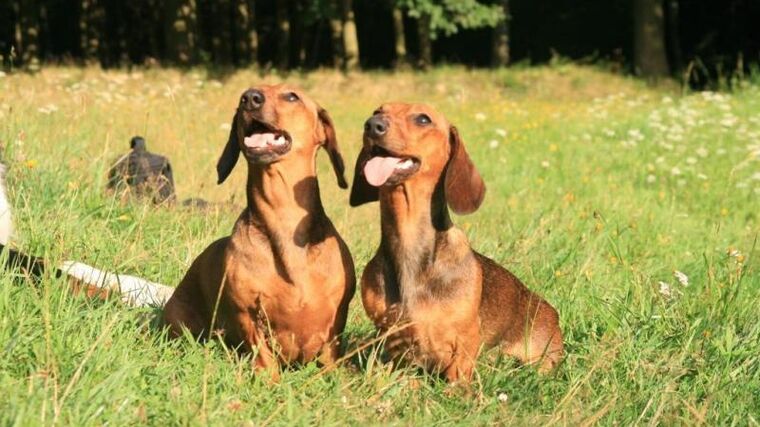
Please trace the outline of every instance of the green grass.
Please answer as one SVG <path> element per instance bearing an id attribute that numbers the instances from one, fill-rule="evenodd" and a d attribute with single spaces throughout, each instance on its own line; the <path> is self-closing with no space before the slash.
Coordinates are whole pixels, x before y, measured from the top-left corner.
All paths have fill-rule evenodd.
<path id="1" fill-rule="evenodd" d="M 493 72 L 441 68 L 426 74 L 341 74 L 326 72 L 288 76 L 332 113 L 346 162 L 352 166 L 359 147 L 363 120 L 383 101 L 408 100 L 432 103 L 457 125 L 488 186 L 486 201 L 477 214 L 455 218 L 478 250 L 506 266 L 559 310 L 568 355 L 556 373 L 547 376 L 489 353 L 481 357 L 475 381 L 470 388 L 449 390 L 446 385 L 412 371 L 390 371 L 373 347 L 359 352 L 337 370 L 324 373 L 315 365 L 285 372 L 277 385 L 252 374 L 248 362 L 214 341 L 203 346 L 186 340 L 169 341 L 153 323 L 157 310 L 128 308 L 114 301 L 99 302 L 69 295 L 62 280 L 48 278 L 37 287 L 3 274 L 0 284 L 0 425 L 72 424 L 76 425 L 183 424 L 241 425 L 264 424 L 575 424 L 598 421 L 604 424 L 715 424 L 758 425 L 760 418 L 760 280 L 757 241 L 760 225 L 760 86 L 748 85 L 730 94 L 682 94 L 671 88 L 650 88 L 637 81 L 569 65 Z M 239 93 L 251 83 L 284 79 L 242 71 L 217 82 L 203 73 L 148 70 L 131 74 L 53 67 L 35 75 L 0 76 L 0 132 L 17 230 L 14 246 L 56 261 L 71 259 L 176 285 L 194 257 L 214 239 L 228 233 L 243 204 L 245 173 L 240 165 L 226 184 L 216 187 L 214 167 Z M 180 198 L 200 197 L 237 206 L 208 213 L 175 208 L 156 209 L 139 203 L 121 205 L 103 193 L 106 169 L 134 133 L 146 136 L 149 149 L 171 156 Z M 324 155 L 320 155 L 320 178 L 326 209 L 352 250 L 359 275 L 379 242 L 378 205 L 349 209 L 347 192 L 338 189 Z M 358 298 L 353 301 L 346 335 L 349 352 L 375 337 Z M 677 282 L 674 270 L 688 275 L 688 287 Z"/>

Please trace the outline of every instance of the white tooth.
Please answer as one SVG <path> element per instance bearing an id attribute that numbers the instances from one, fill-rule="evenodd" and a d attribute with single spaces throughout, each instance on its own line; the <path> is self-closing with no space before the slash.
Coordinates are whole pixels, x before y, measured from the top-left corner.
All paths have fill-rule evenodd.
<path id="1" fill-rule="evenodd" d="M 286 141 L 286 140 L 282 135 L 275 140 L 276 145 L 284 145 Z"/>
<path id="2" fill-rule="evenodd" d="M 409 168 L 413 165 L 413 163 L 411 159 L 407 159 L 397 165 L 399 166 L 399 167 L 404 169 Z"/>

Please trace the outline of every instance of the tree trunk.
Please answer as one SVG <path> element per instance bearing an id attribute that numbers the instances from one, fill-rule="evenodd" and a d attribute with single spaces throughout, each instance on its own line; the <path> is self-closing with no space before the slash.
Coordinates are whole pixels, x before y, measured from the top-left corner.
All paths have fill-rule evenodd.
<path id="1" fill-rule="evenodd" d="M 38 58 L 42 61 L 46 55 L 46 51 L 50 49 L 53 45 L 53 41 L 52 39 L 53 35 L 50 29 L 50 20 L 47 2 L 42 1 L 37 4 L 39 4 L 38 25 Z"/>
<path id="2" fill-rule="evenodd" d="M 290 23 L 288 13 L 288 0 L 276 0 L 276 9 L 277 41 L 277 49 L 275 62 L 278 70 L 284 71 L 289 68 L 289 49 Z"/>
<path id="3" fill-rule="evenodd" d="M 296 1 L 295 9 L 291 9 L 300 19 L 290 29 L 289 38 L 290 68 L 307 68 L 311 66 L 312 52 L 314 49 L 310 43 L 314 42 L 316 39 L 313 34 L 319 34 L 318 30 L 315 33 L 315 28 L 319 28 L 319 23 L 310 25 L 307 25 L 308 20 L 304 18 L 307 13 L 304 9 L 305 6 L 303 1 Z"/>
<path id="4" fill-rule="evenodd" d="M 248 29 L 246 39 L 248 45 L 249 57 L 249 64 L 254 65 L 258 65 L 258 33 L 256 27 L 256 18 L 257 18 L 255 6 L 255 0 L 247 0 L 248 22 Z"/>
<path id="5" fill-rule="evenodd" d="M 128 5 L 121 1 L 109 0 L 98 0 L 96 9 L 102 7 L 102 24 L 99 31 L 98 54 L 101 66 L 106 67 L 124 67 L 130 64 L 127 41 L 127 32 L 132 29 L 127 22 L 131 17 L 128 11 Z"/>
<path id="6" fill-rule="evenodd" d="M 509 7 L 509 0 L 502 0 L 500 1 L 504 16 L 504 18 L 493 28 L 492 51 L 492 67 L 504 67 L 508 65 L 510 61 L 509 36 L 509 24 L 510 20 Z"/>
<path id="7" fill-rule="evenodd" d="M 665 45 L 665 31 L 663 7 L 663 0 L 634 0 L 634 63 L 636 73 L 646 77 L 655 77 L 667 75 L 669 71 Z"/>
<path id="8" fill-rule="evenodd" d="M 432 44 L 430 32 L 430 16 L 422 13 L 417 22 L 417 28 L 419 44 L 419 48 L 418 67 L 423 70 L 428 69 L 432 64 Z"/>
<path id="9" fill-rule="evenodd" d="M 248 0 L 233 0 L 234 23 L 233 32 L 233 43 L 236 65 L 242 66 L 246 66 L 255 61 L 255 53 L 257 49 L 257 39 L 251 9 Z"/>
<path id="10" fill-rule="evenodd" d="M 227 65 L 232 64 L 233 51 L 232 40 L 232 7 L 231 0 L 212 0 L 211 5 L 212 23 L 213 21 L 211 42 L 213 59 L 217 65 Z"/>
<path id="11" fill-rule="evenodd" d="M 357 68 L 359 60 L 359 50 L 358 39 L 352 0 L 342 0 L 343 37 L 344 53 L 343 64 L 342 66 L 344 70 L 353 70 Z"/>
<path id="12" fill-rule="evenodd" d="M 407 54 L 403 15 L 403 11 L 393 5 L 392 0 L 390 6 L 392 10 L 394 29 L 394 43 L 395 51 L 394 68 L 401 68 L 409 64 Z"/>
<path id="13" fill-rule="evenodd" d="M 673 67 L 675 70 L 680 72 L 683 66 L 683 56 L 680 41 L 680 27 L 679 23 L 680 19 L 680 10 L 679 0 L 667 0 L 668 9 L 667 10 L 667 32 Z"/>
<path id="14" fill-rule="evenodd" d="M 164 31 L 167 59 L 172 63 L 180 65 L 190 65 L 196 61 L 194 55 L 196 47 L 196 4 L 195 0 L 165 0 L 165 33 Z"/>
<path id="15" fill-rule="evenodd" d="M 17 0 L 14 4 L 15 13 L 18 18 L 15 31 L 16 44 L 23 66 L 28 70 L 35 71 L 39 69 L 40 63 L 40 43 L 39 6 L 38 1 L 34 0 Z"/>
<path id="16" fill-rule="evenodd" d="M 345 48 L 343 38 L 343 23 L 341 15 L 341 4 L 342 0 L 332 0 L 329 5 L 330 9 L 329 16 L 329 24 L 331 37 L 332 55 L 332 65 L 337 68 L 342 68 Z"/>
<path id="17" fill-rule="evenodd" d="M 102 26 L 105 12 L 98 0 L 83 0 L 79 2 L 79 48 L 82 53 L 82 58 L 86 64 L 92 64 L 99 60 L 102 32 Z"/>

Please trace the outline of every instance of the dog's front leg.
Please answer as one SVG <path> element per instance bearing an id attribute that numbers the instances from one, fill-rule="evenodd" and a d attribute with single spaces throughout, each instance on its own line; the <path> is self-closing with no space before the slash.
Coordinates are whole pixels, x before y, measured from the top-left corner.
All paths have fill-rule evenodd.
<path id="1" fill-rule="evenodd" d="M 238 329 L 243 342 L 244 350 L 255 355 L 251 361 L 252 367 L 257 372 L 262 371 L 269 372 L 273 381 L 279 381 L 279 364 L 276 356 L 266 337 L 265 330 L 246 313 L 238 316 L 235 323 Z"/>

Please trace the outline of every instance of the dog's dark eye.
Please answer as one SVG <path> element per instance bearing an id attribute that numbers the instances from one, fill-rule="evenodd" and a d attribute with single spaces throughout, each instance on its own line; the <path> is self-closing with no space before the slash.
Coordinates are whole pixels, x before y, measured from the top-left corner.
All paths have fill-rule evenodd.
<path id="1" fill-rule="evenodd" d="M 421 114 L 415 117 L 415 121 L 418 125 L 423 126 L 425 126 L 431 124 L 432 122 L 431 118 L 427 115 L 425 114 Z"/>
<path id="2" fill-rule="evenodd" d="M 298 95 L 293 92 L 292 92 L 285 94 L 285 96 L 284 97 L 286 101 L 291 102 L 295 102 L 299 100 L 299 99 Z"/>

